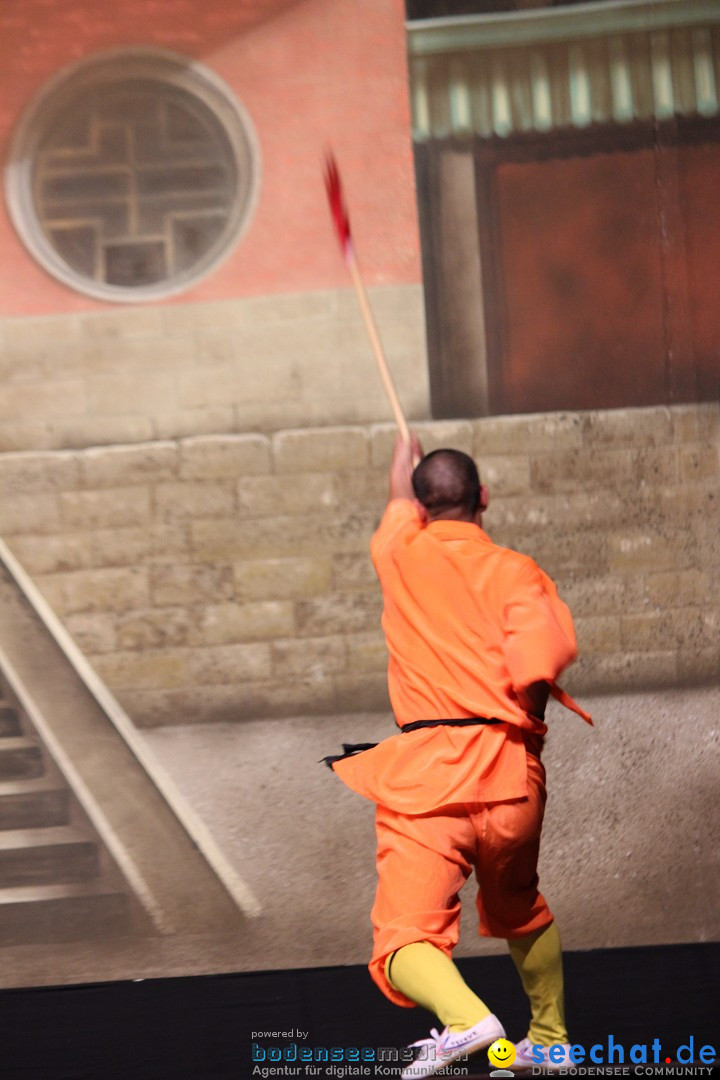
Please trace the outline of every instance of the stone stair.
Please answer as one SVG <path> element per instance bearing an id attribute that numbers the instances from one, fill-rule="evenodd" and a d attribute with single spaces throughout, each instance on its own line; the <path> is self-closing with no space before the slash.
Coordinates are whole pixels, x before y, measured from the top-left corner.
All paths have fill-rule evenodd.
<path id="1" fill-rule="evenodd" d="M 41 775 L 30 779 L 0 780 L 0 830 L 9 830 L 41 828 L 66 825 L 69 821 L 70 809 L 70 791 L 60 780 L 47 775 Z"/>
<path id="2" fill-rule="evenodd" d="M 12 704 L 0 698 L 0 945 L 92 939 L 130 932 L 133 921 L 131 898 L 69 787 L 33 731 Z"/>

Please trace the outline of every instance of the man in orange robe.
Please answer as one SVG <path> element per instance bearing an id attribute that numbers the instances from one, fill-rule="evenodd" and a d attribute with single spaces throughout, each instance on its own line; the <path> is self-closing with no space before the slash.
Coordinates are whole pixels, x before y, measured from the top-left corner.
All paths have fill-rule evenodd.
<path id="1" fill-rule="evenodd" d="M 563 1045 L 563 1065 L 570 1064 L 564 1020 L 561 945 L 552 915 L 538 888 L 537 863 L 545 796 L 545 773 L 539 757 L 546 728 L 543 718 L 549 692 L 587 718 L 554 683 L 558 675 L 577 655 L 572 618 L 550 578 L 527 556 L 495 545 L 480 527 L 488 496 L 472 459 L 457 450 L 438 450 L 424 458 L 413 472 L 413 457 L 421 456 L 417 439 L 408 446 L 398 438 L 390 471 L 390 500 L 370 548 L 384 596 L 383 624 L 389 653 L 389 691 L 399 733 L 376 746 L 329 761 L 345 784 L 376 803 L 378 887 L 372 914 L 375 940 L 370 974 L 389 999 L 402 1006 L 424 1005 L 438 1016 L 445 1029 L 414 1045 L 418 1058 L 402 1073 L 406 1080 L 432 1075 L 460 1056 L 486 1047 L 506 1034 L 499 1020 L 465 983 L 450 957 L 459 934 L 460 888 L 474 870 L 479 884 L 477 904 L 480 934 L 507 939 L 530 1002 L 532 1017 L 527 1039 L 517 1046 L 516 1068 L 532 1067 L 551 1045 Z"/>

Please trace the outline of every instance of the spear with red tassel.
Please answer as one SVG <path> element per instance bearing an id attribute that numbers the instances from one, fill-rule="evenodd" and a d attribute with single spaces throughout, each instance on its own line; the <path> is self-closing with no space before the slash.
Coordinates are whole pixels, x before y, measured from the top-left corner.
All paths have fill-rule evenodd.
<path id="1" fill-rule="evenodd" d="M 352 241 L 349 218 L 345 204 L 339 173 L 334 157 L 330 154 L 326 157 L 325 176 L 325 185 L 336 230 L 345 262 L 349 270 L 363 318 L 384 387 L 386 391 L 400 433 L 405 443 L 410 445 L 410 434 L 385 357 L 382 345 L 364 284 L 358 266 Z"/>

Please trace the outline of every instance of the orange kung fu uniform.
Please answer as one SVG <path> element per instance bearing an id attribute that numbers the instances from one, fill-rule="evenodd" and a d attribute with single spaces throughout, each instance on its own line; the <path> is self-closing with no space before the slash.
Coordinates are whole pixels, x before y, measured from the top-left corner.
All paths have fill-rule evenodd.
<path id="1" fill-rule="evenodd" d="M 369 971 L 384 993 L 399 1005 L 414 1004 L 389 984 L 384 971 L 387 956 L 414 941 L 429 941 L 449 955 L 458 938 L 460 905 L 457 893 L 473 869 L 479 881 L 478 908 L 481 935 L 510 938 L 523 936 L 549 923 L 553 918 L 537 887 L 536 867 L 545 797 L 544 772 L 539 756 L 546 725 L 520 707 L 514 692 L 541 680 L 552 683 L 577 654 L 572 618 L 551 580 L 527 556 L 498 546 L 474 523 L 440 519 L 423 526 L 415 505 L 407 499 L 391 500 L 370 547 L 384 595 L 383 625 L 389 652 L 389 692 L 398 727 L 418 721 L 482 717 L 499 721 L 491 725 L 426 727 L 390 737 L 370 750 L 334 761 L 333 769 L 348 786 L 377 804 L 378 888 L 373 913 L 374 949 Z"/>

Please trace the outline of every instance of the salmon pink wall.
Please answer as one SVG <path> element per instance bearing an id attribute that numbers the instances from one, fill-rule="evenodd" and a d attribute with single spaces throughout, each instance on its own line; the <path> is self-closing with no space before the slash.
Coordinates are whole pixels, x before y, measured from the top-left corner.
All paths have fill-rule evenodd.
<path id="1" fill-rule="evenodd" d="M 209 277 L 168 304 L 346 287 L 349 282 L 333 235 L 322 182 L 323 155 L 332 146 L 339 164 L 351 212 L 353 232 L 367 281 L 371 284 L 411 284 L 421 280 L 409 117 L 403 0 L 186 0 L 129 0 L 119 8 L 86 0 L 6 0 L 0 11 L 0 39 L 4 42 L 0 78 L 0 137 L 5 153 L 18 118 L 35 94 L 55 72 L 93 53 L 126 45 L 153 45 L 197 58 L 223 78 L 241 101 L 254 126 L 260 148 L 261 186 L 254 216 L 235 250 Z M 81 296 L 46 274 L 19 243 L 3 204 L 0 210 L 0 315 L 13 316 L 104 309 L 109 305 Z"/>

